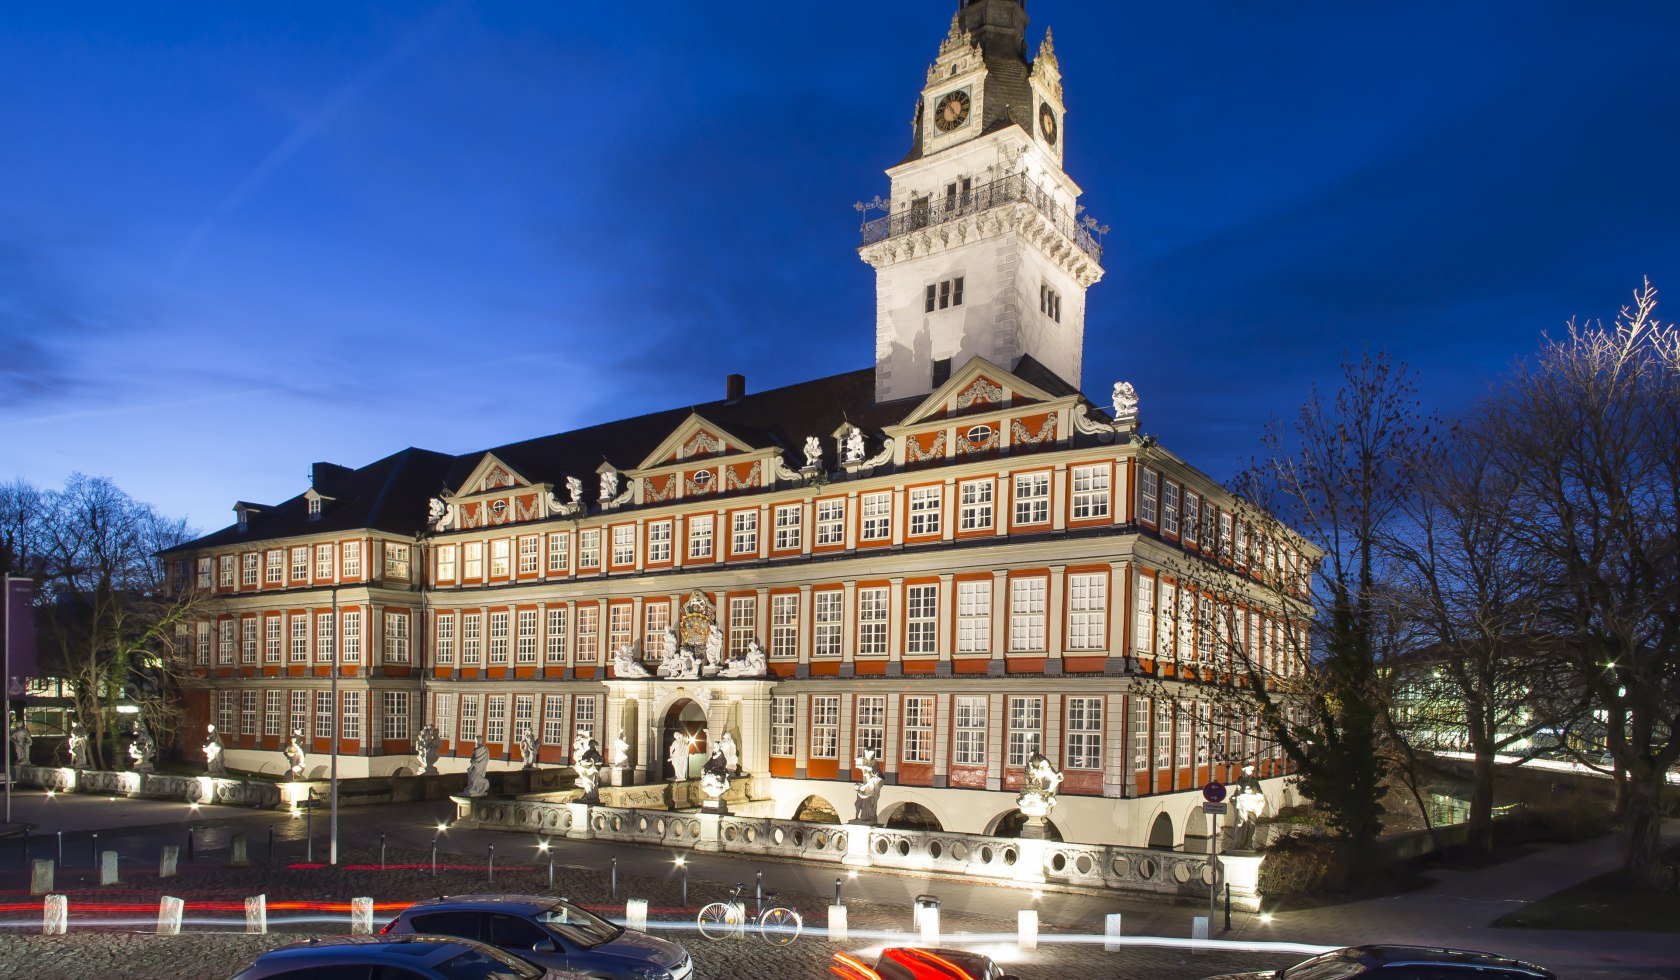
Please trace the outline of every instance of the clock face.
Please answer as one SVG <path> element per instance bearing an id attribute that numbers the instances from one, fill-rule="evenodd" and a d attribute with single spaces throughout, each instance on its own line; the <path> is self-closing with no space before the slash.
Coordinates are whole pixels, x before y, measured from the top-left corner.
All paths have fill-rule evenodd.
<path id="1" fill-rule="evenodd" d="M 1039 123 L 1042 136 L 1046 143 L 1052 146 L 1056 144 L 1058 137 L 1058 129 L 1056 116 L 1054 111 L 1048 103 L 1041 103 L 1039 115 Z"/>
<path id="2" fill-rule="evenodd" d="M 961 127 L 968 121 L 971 100 L 967 90 L 958 90 L 946 94 L 938 102 L 935 113 L 935 123 L 940 132 L 949 132 Z"/>

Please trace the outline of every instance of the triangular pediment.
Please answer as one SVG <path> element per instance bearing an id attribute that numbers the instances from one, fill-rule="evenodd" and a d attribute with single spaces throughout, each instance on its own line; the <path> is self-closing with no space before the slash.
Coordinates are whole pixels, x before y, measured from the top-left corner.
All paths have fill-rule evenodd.
<path id="1" fill-rule="evenodd" d="M 642 471 L 696 459 L 712 459 L 756 451 L 757 447 L 696 413 L 692 413 L 649 454 L 636 469 Z"/>
<path id="2" fill-rule="evenodd" d="M 529 487 L 534 484 L 492 453 L 486 453 L 468 477 L 457 489 L 456 496 L 468 496 L 506 489 Z"/>
<path id="3" fill-rule="evenodd" d="M 992 407 L 1013 407 L 1054 400 L 1055 396 L 981 357 L 973 357 L 956 370 L 946 382 L 926 397 L 899 425 L 910 426 L 923 422 L 966 414 Z"/>

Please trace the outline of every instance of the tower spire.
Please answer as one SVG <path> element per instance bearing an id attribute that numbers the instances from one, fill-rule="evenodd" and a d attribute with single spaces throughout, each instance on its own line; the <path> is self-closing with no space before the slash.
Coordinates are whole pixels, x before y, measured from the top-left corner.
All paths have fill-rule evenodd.
<path id="1" fill-rule="evenodd" d="M 1024 6 L 1024 0 L 961 0 L 958 14 L 962 28 L 974 36 L 984 49 L 988 57 L 1016 57 L 1025 60 L 1025 36 L 1028 19 Z"/>

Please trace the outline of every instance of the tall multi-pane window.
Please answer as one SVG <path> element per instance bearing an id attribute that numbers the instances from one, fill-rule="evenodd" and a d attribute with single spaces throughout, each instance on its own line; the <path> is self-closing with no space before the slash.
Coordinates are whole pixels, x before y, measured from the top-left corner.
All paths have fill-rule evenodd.
<path id="1" fill-rule="evenodd" d="M 879 755 L 884 752 L 884 744 L 886 705 L 886 697 L 882 695 L 869 695 L 857 697 L 855 727 L 856 749 L 860 756 L 866 748 Z"/>
<path id="2" fill-rule="evenodd" d="M 1069 611 L 1067 650 L 1100 650 L 1107 648 L 1107 596 L 1106 592 L 1107 576 L 1101 573 L 1068 575 Z"/>
<path id="3" fill-rule="evenodd" d="M 241 663 L 252 666 L 258 662 L 258 621 L 254 618 L 246 618 L 241 621 Z"/>
<path id="4" fill-rule="evenodd" d="M 904 699 L 902 762 L 913 764 L 931 764 L 933 754 L 934 698 L 930 696 L 911 696 Z"/>
<path id="5" fill-rule="evenodd" d="M 487 697 L 485 719 L 485 740 L 492 745 L 502 745 L 506 743 L 506 712 L 507 708 L 506 695 L 491 695 Z"/>
<path id="6" fill-rule="evenodd" d="M 266 553 L 265 573 L 264 579 L 266 585 L 281 585 L 284 581 L 284 552 L 280 550 L 271 550 Z"/>
<path id="7" fill-rule="evenodd" d="M 816 507 L 816 530 L 815 545 L 820 546 L 841 545 L 844 541 L 845 500 L 841 499 L 818 500 Z"/>
<path id="8" fill-rule="evenodd" d="M 1213 663 L 1216 635 L 1215 613 L 1212 599 L 1205 594 L 1199 596 L 1197 602 L 1198 612 L 1196 626 L 1198 660 L 1205 664 Z"/>
<path id="9" fill-rule="evenodd" d="M 550 606 L 548 609 L 545 654 L 545 662 L 549 665 L 563 665 L 566 658 L 568 615 L 565 606 Z"/>
<path id="10" fill-rule="evenodd" d="M 341 738 L 347 740 L 359 740 L 363 737 L 362 732 L 363 704 L 362 691 L 346 691 L 341 693 L 343 697 L 343 718 L 341 724 Z"/>
<path id="11" fill-rule="evenodd" d="M 455 615 L 451 613 L 439 613 L 435 620 L 435 643 L 436 663 L 440 666 L 452 666 L 455 661 Z"/>
<path id="12" fill-rule="evenodd" d="M 210 662 L 212 640 L 211 623 L 201 621 L 195 624 L 193 649 L 195 664 L 199 666 L 208 666 Z M 307 620 L 305 620 L 305 642 L 307 645 Z"/>
<path id="13" fill-rule="evenodd" d="M 576 616 L 576 641 L 575 660 L 580 663 L 593 663 L 597 660 L 600 619 L 600 611 L 597 605 L 591 603 L 578 606 Z"/>
<path id="14" fill-rule="evenodd" d="M 381 738 L 386 741 L 395 741 L 406 740 L 409 736 L 409 691 L 386 691 L 382 693 L 381 714 Z"/>
<path id="15" fill-rule="evenodd" d="M 535 535 L 528 535 L 519 537 L 518 548 L 518 571 L 520 575 L 529 575 L 537 573 L 540 569 L 540 551 L 541 539 Z"/>
<path id="16" fill-rule="evenodd" d="M 235 620 L 225 619 L 218 623 L 218 633 L 217 658 L 218 664 L 231 665 L 235 659 Z"/>
<path id="17" fill-rule="evenodd" d="M 743 654 L 756 633 L 757 601 L 754 596 L 730 597 L 728 617 L 728 651 L 733 657 Z"/>
<path id="18" fill-rule="evenodd" d="M 838 759 L 839 696 L 821 695 L 811 698 L 811 740 L 810 753 L 812 759 Z"/>
<path id="19" fill-rule="evenodd" d="M 342 613 L 343 649 L 343 661 L 352 664 L 360 663 L 362 654 L 362 642 L 361 613 L 357 610 L 347 610 Z"/>
<path id="20" fill-rule="evenodd" d="M 636 559 L 636 526 L 625 524 L 612 527 L 612 565 L 616 567 L 632 566 Z"/>
<path id="21" fill-rule="evenodd" d="M 814 608 L 814 620 L 813 655 L 818 656 L 837 656 L 841 653 L 842 622 L 844 614 L 844 598 L 842 590 L 832 589 L 813 592 Z"/>
<path id="22" fill-rule="evenodd" d="M 795 698 L 791 696 L 772 697 L 770 725 L 770 755 L 780 757 L 791 757 L 795 755 Z"/>
<path id="23" fill-rule="evenodd" d="M 713 515 L 698 515 L 687 518 L 688 538 L 688 548 L 687 555 L 690 560 L 709 559 L 714 556 L 714 537 L 715 519 Z"/>
<path id="24" fill-rule="evenodd" d="M 864 494 L 860 499 L 861 519 L 860 538 L 864 541 L 878 541 L 891 539 L 891 492 L 883 492 Z"/>
<path id="25" fill-rule="evenodd" d="M 212 558 L 205 557 L 198 559 L 197 570 L 197 587 L 203 589 L 210 589 L 214 584 L 214 562 Z"/>
<path id="26" fill-rule="evenodd" d="M 1130 729 L 1131 768 L 1135 772 L 1146 772 L 1149 767 L 1149 735 L 1150 699 L 1142 697 L 1128 696 L 1128 714 Z"/>
<path id="27" fill-rule="evenodd" d="M 1162 494 L 1161 523 L 1161 529 L 1163 533 L 1177 535 L 1180 529 L 1179 522 L 1179 486 L 1169 481 L 1164 483 Z"/>
<path id="28" fill-rule="evenodd" d="M 995 482 L 988 479 L 961 483 L 959 487 L 959 518 L 958 531 L 979 531 L 992 529 L 994 522 L 994 506 Z"/>
<path id="29" fill-rule="evenodd" d="M 669 520 L 648 524 L 648 541 L 646 561 L 650 564 L 663 564 L 672 561 L 673 522 Z"/>
<path id="30" fill-rule="evenodd" d="M 329 739 L 333 738 L 336 715 L 333 706 L 332 695 L 329 690 L 316 690 L 314 719 L 315 717 L 314 732 L 316 738 Z"/>
<path id="31" fill-rule="evenodd" d="M 290 692 L 289 707 L 288 735 L 293 732 L 302 733 L 308 731 L 309 705 L 309 692 L 305 690 L 294 690 Z"/>
<path id="32" fill-rule="evenodd" d="M 384 579 L 405 582 L 411 579 L 411 549 L 409 545 L 387 542 L 384 551 Z"/>
<path id="33" fill-rule="evenodd" d="M 506 665 L 509 661 L 510 647 L 509 614 L 505 611 L 494 611 L 489 614 L 489 632 L 488 663 L 493 666 Z"/>
<path id="34" fill-rule="evenodd" d="M 384 617 L 384 658 L 387 663 L 406 664 L 410 661 L 410 616 L 405 612 L 387 612 Z"/>
<path id="35" fill-rule="evenodd" d="M 254 552 L 242 554 L 241 563 L 241 585 L 247 587 L 253 587 L 259 584 L 259 570 L 260 556 Z"/>
<path id="36" fill-rule="evenodd" d="M 511 540 L 506 538 L 501 538 L 490 541 L 490 577 L 495 578 L 506 578 L 510 575 L 511 557 Z"/>
<path id="37" fill-rule="evenodd" d="M 630 644 L 633 638 L 633 606 L 628 603 L 615 603 L 608 606 L 608 651 L 616 651 Z"/>
<path id="38" fill-rule="evenodd" d="M 479 667 L 482 663 L 482 613 L 464 613 L 462 617 L 461 662 L 464 667 Z"/>
<path id="39" fill-rule="evenodd" d="M 885 587 L 873 587 L 857 589 L 859 610 L 858 625 L 857 654 L 865 656 L 885 655 L 887 651 L 889 590 Z"/>
<path id="40" fill-rule="evenodd" d="M 265 708 L 263 730 L 265 736 L 278 736 L 282 734 L 283 714 L 283 700 L 284 692 L 277 689 L 270 689 L 265 692 Z"/>
<path id="41" fill-rule="evenodd" d="M 1155 471 L 1147 469 L 1142 469 L 1140 477 L 1140 502 L 1139 515 L 1141 520 L 1152 524 L 1157 521 L 1158 513 L 1158 477 Z"/>
<path id="42" fill-rule="evenodd" d="M 362 556 L 361 541 L 351 541 L 343 543 L 341 551 L 341 568 L 343 578 L 352 581 L 360 578 L 362 574 Z"/>
<path id="43" fill-rule="evenodd" d="M 218 586 L 223 589 L 233 589 L 236 581 L 236 559 L 233 555 L 219 557 Z M 330 565 L 328 573 L 330 575 Z"/>
<path id="44" fill-rule="evenodd" d="M 257 734 L 259 718 L 258 691 L 250 688 L 241 692 L 240 734 L 244 736 L 253 736 Z"/>
<path id="45" fill-rule="evenodd" d="M 990 625 L 991 621 L 992 583 L 988 581 L 966 581 L 957 583 L 957 619 L 956 648 L 959 653 L 989 652 L 991 639 Z"/>
<path id="46" fill-rule="evenodd" d="M 1012 696 L 1009 700 L 1006 765 L 1012 768 L 1023 768 L 1033 752 L 1042 746 L 1044 699 L 1040 696 Z"/>
<path id="47" fill-rule="evenodd" d="M 1100 697 L 1072 697 L 1067 699 L 1065 755 L 1067 768 L 1089 770 L 1102 769 L 1102 729 L 1104 700 Z"/>
<path id="48" fill-rule="evenodd" d="M 1200 541 L 1200 501 L 1199 494 L 1186 490 L 1183 496 L 1183 539 L 1186 544 L 1198 545 Z"/>
<path id="49" fill-rule="evenodd" d="M 987 698 L 983 696 L 957 696 L 953 698 L 954 738 L 952 762 L 957 765 L 972 766 L 983 766 L 986 762 L 987 714 Z"/>
<path id="50" fill-rule="evenodd" d="M 1072 467 L 1072 516 L 1076 521 L 1106 517 L 1110 514 L 1110 490 L 1111 468 L 1108 464 Z"/>
<path id="51" fill-rule="evenodd" d="M 298 546 L 290 549 L 290 573 L 292 581 L 301 581 L 308 578 L 308 568 L 309 548 L 305 546 Z"/>
<path id="52" fill-rule="evenodd" d="M 777 507 L 774 512 L 774 549 L 780 551 L 799 550 L 802 546 L 802 525 L 803 505 L 798 504 Z"/>
<path id="53" fill-rule="evenodd" d="M 1154 717 L 1154 744 L 1155 766 L 1156 770 L 1167 770 L 1171 765 L 1172 714 L 1170 700 L 1163 698 L 1156 698 L 1153 702 L 1155 706 Z"/>
<path id="54" fill-rule="evenodd" d="M 1174 763 L 1179 768 L 1189 767 L 1191 760 L 1191 738 L 1192 732 L 1190 706 L 1185 704 L 1179 704 L 1174 711 L 1176 727 L 1175 738 Z"/>
<path id="55" fill-rule="evenodd" d="M 438 582 L 452 582 L 456 581 L 458 546 L 454 545 L 441 545 L 436 548 L 436 572 L 435 577 Z"/>
<path id="56" fill-rule="evenodd" d="M 565 694 L 544 694 L 541 736 L 542 743 L 546 745 L 559 745 L 565 742 L 565 709 L 564 704 Z"/>
<path id="57" fill-rule="evenodd" d="M 1233 516 L 1228 512 L 1222 512 L 1219 517 L 1219 540 L 1218 549 L 1219 557 L 1223 560 L 1228 560 L 1232 557 L 1233 537 Z"/>
<path id="58" fill-rule="evenodd" d="M 1136 601 L 1134 620 L 1134 652 L 1140 655 L 1153 653 L 1153 632 L 1155 616 L 1155 579 L 1151 577 L 1139 576 L 1137 580 Z"/>
<path id="59" fill-rule="evenodd" d="M 938 585 L 929 584 L 908 586 L 906 590 L 906 607 L 907 615 L 905 641 L 905 652 L 909 654 L 932 654 L 937 652 L 938 619 Z"/>
<path id="60" fill-rule="evenodd" d="M 334 624 L 332 613 L 318 613 L 316 617 L 316 659 L 317 663 L 331 662 L 334 656 L 335 648 Z"/>
<path id="61" fill-rule="evenodd" d="M 941 533 L 941 510 L 943 486 L 912 487 L 909 492 L 909 519 L 908 534 L 912 536 L 929 536 Z"/>
<path id="62" fill-rule="evenodd" d="M 730 554 L 735 555 L 756 555 L 758 551 L 758 511 L 754 510 L 735 511 L 731 515 L 731 545 Z"/>
<path id="63" fill-rule="evenodd" d="M 1179 607 L 1177 611 L 1177 633 L 1176 644 L 1178 655 L 1182 660 L 1191 660 L 1195 655 L 1195 649 L 1193 645 L 1196 610 L 1194 593 L 1181 589 L 1179 597 Z"/>
<path id="64" fill-rule="evenodd" d="M 271 664 L 278 664 L 282 658 L 282 618 L 278 615 L 270 615 L 265 618 L 264 631 L 264 662 Z"/>
<path id="65" fill-rule="evenodd" d="M 1195 750 L 1196 766 L 1205 766 L 1209 765 L 1214 737 L 1212 726 L 1211 702 L 1197 702 L 1194 706 L 1194 714 L 1197 720 L 1196 731 Z"/>
<path id="66" fill-rule="evenodd" d="M 473 743 L 479 741 L 480 707 L 481 694 L 462 694 L 461 698 L 460 713 L 460 741 L 467 743 Z"/>
<path id="67" fill-rule="evenodd" d="M 1050 474 L 1046 472 L 1031 473 L 1017 474 L 1014 478 L 1014 491 L 1013 495 L 1014 523 L 1018 525 L 1028 525 L 1049 523 Z"/>
<path id="68" fill-rule="evenodd" d="M 548 535 L 547 546 L 547 569 L 549 573 L 563 573 L 569 569 L 570 553 L 570 533 L 553 533 Z"/>
<path id="69" fill-rule="evenodd" d="M 315 566 L 314 573 L 316 579 L 324 580 L 332 578 L 334 563 L 334 546 L 330 544 L 320 544 L 315 547 Z"/>
<path id="70" fill-rule="evenodd" d="M 468 542 L 462 545 L 463 567 L 463 579 L 470 581 L 483 579 L 483 542 Z"/>
<path id="71" fill-rule="evenodd" d="M 1046 596 L 1047 580 L 1043 577 L 1011 578 L 1010 650 L 1015 651 L 1043 651 L 1047 649 L 1046 625 Z"/>
<path id="72" fill-rule="evenodd" d="M 455 715 L 456 695 L 452 693 L 440 693 L 435 696 L 435 711 L 434 722 L 438 730 L 440 739 L 453 742 L 455 738 Z"/>
<path id="73" fill-rule="evenodd" d="M 574 734 L 593 738 L 596 734 L 596 719 L 598 700 L 595 696 L 579 696 L 574 699 L 575 716 L 574 721 Z"/>
<path id="74" fill-rule="evenodd" d="M 770 653 L 773 658 L 794 658 L 798 652 L 798 614 L 799 596 L 795 594 L 778 594 L 771 597 L 771 636 Z"/>
<path id="75" fill-rule="evenodd" d="M 588 529 L 580 532 L 579 537 L 579 567 L 583 569 L 599 569 L 601 564 L 601 529 Z"/>
<path id="76" fill-rule="evenodd" d="M 309 631 L 309 617 L 305 614 L 293 614 L 290 618 L 290 663 L 303 663 L 308 661 Z"/>
<path id="77" fill-rule="evenodd" d="M 1156 622 L 1156 643 L 1158 654 L 1164 658 L 1173 658 L 1176 652 L 1175 641 L 1176 635 L 1174 623 L 1176 600 L 1176 586 L 1169 582 L 1160 582 Z"/>
<path id="78" fill-rule="evenodd" d="M 671 626 L 671 604 L 668 600 L 650 601 L 644 604 L 645 615 L 644 620 L 643 642 L 645 655 L 652 655 L 661 649 L 664 635 Z"/>
<path id="79" fill-rule="evenodd" d="M 538 612 L 533 609 L 522 609 L 517 612 L 516 665 L 533 665 L 537 663 L 538 629 Z"/>
<path id="80" fill-rule="evenodd" d="M 235 700 L 236 692 L 230 690 L 216 691 L 216 728 L 225 735 L 232 735 L 234 730 L 236 709 Z"/>
<path id="81" fill-rule="evenodd" d="M 529 731 L 534 735 L 536 730 L 535 721 L 535 696 L 530 694 L 515 695 L 514 704 L 513 731 L 516 738 L 523 738 L 525 732 Z"/>

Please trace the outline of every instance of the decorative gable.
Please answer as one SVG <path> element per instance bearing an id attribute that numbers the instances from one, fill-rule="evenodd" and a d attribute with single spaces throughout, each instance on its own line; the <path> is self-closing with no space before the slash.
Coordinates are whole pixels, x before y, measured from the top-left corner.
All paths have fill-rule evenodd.
<path id="1" fill-rule="evenodd" d="M 692 413 L 643 460 L 636 470 L 643 471 L 687 462 L 757 451 L 749 443 L 695 413 Z"/>
<path id="2" fill-rule="evenodd" d="M 461 497 L 492 493 L 501 490 L 531 487 L 531 482 L 491 453 L 487 453 L 458 489 L 455 496 Z"/>
<path id="3" fill-rule="evenodd" d="M 1016 407 L 1055 400 L 1054 396 L 980 357 L 974 357 L 965 362 L 946 383 L 926 397 L 900 424 L 905 426 L 1008 407 Z"/>

